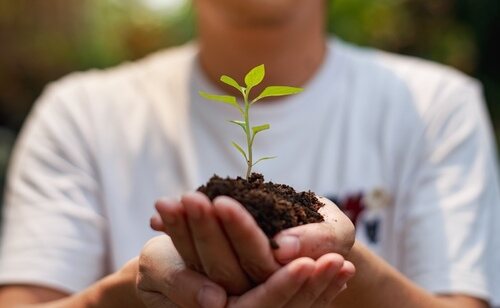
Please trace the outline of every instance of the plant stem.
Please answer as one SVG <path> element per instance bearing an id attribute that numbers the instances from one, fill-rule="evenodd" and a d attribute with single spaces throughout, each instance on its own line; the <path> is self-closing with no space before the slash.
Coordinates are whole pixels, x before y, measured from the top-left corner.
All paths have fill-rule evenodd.
<path id="1" fill-rule="evenodd" d="M 253 165 L 252 152 L 252 141 L 250 128 L 249 117 L 249 110 L 250 104 L 248 101 L 248 92 L 245 91 L 244 94 L 244 115 L 245 129 L 247 140 L 247 148 L 248 154 L 246 178 L 248 180 L 251 174 L 251 170 Z"/>

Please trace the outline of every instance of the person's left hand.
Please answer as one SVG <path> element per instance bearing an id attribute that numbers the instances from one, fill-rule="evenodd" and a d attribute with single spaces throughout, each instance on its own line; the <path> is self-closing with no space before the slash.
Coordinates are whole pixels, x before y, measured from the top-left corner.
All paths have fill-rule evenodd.
<path id="1" fill-rule="evenodd" d="M 239 294 L 264 281 L 284 264 L 286 264 L 299 257 L 308 257 L 316 259 L 327 253 L 337 253 L 344 256 L 349 252 L 354 240 L 354 228 L 348 218 L 332 203 L 326 199 L 320 200 L 326 205 L 319 211 L 325 218 L 325 223 L 309 224 L 285 230 L 274 237 L 280 247 L 277 251 L 271 249 L 268 239 L 258 226 L 252 216 L 236 200 L 226 197 L 216 198 L 213 203 L 202 193 L 194 192 L 183 196 L 181 200 L 160 200 L 155 204 L 159 215 L 152 218 L 151 225 L 155 230 L 164 231 L 171 236 L 173 242 L 183 259 L 190 267 L 204 273 L 212 280 L 225 288 L 231 294 Z M 353 274 L 354 268 L 350 262 L 344 260 L 345 264 L 338 272 L 339 279 L 348 280 Z"/>
<path id="2" fill-rule="evenodd" d="M 336 279 L 336 274 L 343 265 L 343 258 L 336 254 L 327 254 L 315 261 L 309 258 L 299 258 L 280 268 L 264 282 L 240 296 L 228 296 L 225 290 L 203 275 L 186 267 L 185 264 L 173 245 L 171 239 L 164 235 L 151 239 L 143 248 L 138 263 L 139 272 L 137 276 L 137 293 L 145 305 L 149 308 L 172 307 L 204 307 L 217 308 L 272 307 L 303 308 L 312 307 L 316 308 L 329 307 L 337 295 L 341 291 L 345 281 Z"/>

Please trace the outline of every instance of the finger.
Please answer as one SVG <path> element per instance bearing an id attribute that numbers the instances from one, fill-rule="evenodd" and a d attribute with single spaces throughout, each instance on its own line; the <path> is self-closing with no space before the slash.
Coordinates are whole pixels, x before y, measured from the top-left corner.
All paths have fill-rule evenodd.
<path id="1" fill-rule="evenodd" d="M 155 213 L 150 219 L 150 226 L 153 230 L 161 232 L 166 232 L 163 222 L 160 215 L 157 213 Z"/>
<path id="2" fill-rule="evenodd" d="M 165 199 L 158 200 L 155 205 L 156 209 L 162 220 L 165 232 L 170 236 L 175 247 L 188 267 L 201 272 L 202 270 L 202 264 L 198 257 L 185 216 L 184 208 L 180 202 L 174 199 Z"/>
<path id="3" fill-rule="evenodd" d="M 320 202 L 324 204 L 324 206 L 320 208 L 319 208 L 318 212 L 322 215 L 326 223 L 335 224 L 333 223 L 338 222 L 339 218 L 348 222 L 350 221 L 348 217 L 343 213 L 337 205 L 327 198 L 323 197 L 317 196 Z"/>
<path id="4" fill-rule="evenodd" d="M 175 249 L 171 240 L 166 236 L 160 236 L 149 241 L 142 250 L 139 260 L 139 272 L 136 285 L 140 298 L 152 307 L 169 307 L 174 306 L 187 307 L 224 307 L 227 299 L 223 289 L 198 272 L 188 269 Z"/>
<path id="5" fill-rule="evenodd" d="M 241 294 L 251 288 L 251 284 L 245 273 L 241 267 L 228 239 L 217 219 L 211 201 L 203 194 L 199 192 L 185 194 L 181 199 L 181 201 L 185 208 L 187 219 L 196 251 L 203 267 L 204 271 L 209 278 L 226 289 L 229 294 Z"/>
<path id="6" fill-rule="evenodd" d="M 161 293 L 148 291 L 138 290 L 138 294 L 141 299 L 143 304 L 148 308 L 176 308 L 179 306 L 178 305 L 171 301 L 171 300 Z"/>
<path id="7" fill-rule="evenodd" d="M 346 282 L 354 276 L 355 272 L 355 268 L 353 264 L 348 261 L 344 261 L 343 265 L 339 271 L 330 282 L 328 286 L 312 305 L 313 308 L 331 307 L 336 297 L 347 287 Z"/>
<path id="8" fill-rule="evenodd" d="M 328 254 L 319 258 L 316 262 L 316 266 L 314 271 L 307 281 L 295 295 L 286 305 L 287 308 L 295 308 L 310 307 L 322 294 L 328 287 L 334 278 L 340 271 L 344 263 L 344 258 L 338 254 Z"/>
<path id="9" fill-rule="evenodd" d="M 327 199 L 322 198 L 320 199 L 325 205 L 320 209 L 320 213 L 325 217 L 325 222 L 308 224 L 284 230 L 276 235 L 274 239 L 280 247 L 273 252 L 276 259 L 280 264 L 285 264 L 298 257 L 308 257 L 316 259 L 327 253 L 337 253 L 346 256 L 349 252 L 354 242 L 354 227 L 349 219 L 339 210 L 337 206 Z"/>
<path id="10" fill-rule="evenodd" d="M 232 247 L 239 260 L 239 264 L 254 283 L 260 283 L 264 281 L 281 266 L 276 262 L 267 237 L 257 224 L 254 219 L 244 207 L 237 201 L 228 197 L 222 196 L 215 199 L 213 203 L 216 215 L 222 223 L 225 233 L 229 239 Z"/>
<path id="11" fill-rule="evenodd" d="M 346 260 L 345 262 L 344 260 L 344 264 L 341 269 L 338 275 L 344 276 L 348 276 L 349 278 L 349 279 L 353 277 L 355 275 L 356 271 L 355 267 L 351 262 Z"/>
<path id="12" fill-rule="evenodd" d="M 300 258 L 288 264 L 273 274 L 267 281 L 246 293 L 240 297 L 233 297 L 229 298 L 229 303 L 228 307 L 275 307 L 277 308 L 284 307 L 286 304 L 302 286 L 311 275 L 315 268 L 315 263 L 312 259 L 306 258 Z"/>

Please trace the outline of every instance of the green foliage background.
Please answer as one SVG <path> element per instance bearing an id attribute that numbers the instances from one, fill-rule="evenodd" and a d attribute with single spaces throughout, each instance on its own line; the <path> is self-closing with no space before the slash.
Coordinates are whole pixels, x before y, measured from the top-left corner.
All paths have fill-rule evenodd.
<path id="1" fill-rule="evenodd" d="M 13 137 L 19 129 L 32 104 L 46 84 L 72 71 L 107 67 L 129 60 L 134 60 L 158 49 L 182 43 L 195 36 L 192 7 L 188 2 L 176 8 L 154 7 L 146 3 L 161 3 L 161 0 L 20 0 L 12 1 L 2 0 L 0 4 L 0 188 L 2 184 L 2 171 Z M 500 1 L 496 0 L 330 0 L 327 13 L 329 18 L 328 30 L 345 40 L 390 51 L 422 57 L 453 66 L 481 80 L 484 85 L 489 108 L 496 133 L 500 135 L 500 50 L 499 36 L 500 30 Z"/>

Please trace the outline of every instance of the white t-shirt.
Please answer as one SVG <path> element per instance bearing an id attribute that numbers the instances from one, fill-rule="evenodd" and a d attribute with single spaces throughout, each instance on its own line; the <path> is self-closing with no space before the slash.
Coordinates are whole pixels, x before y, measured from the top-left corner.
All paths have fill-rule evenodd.
<path id="1" fill-rule="evenodd" d="M 257 135 L 254 156 L 278 156 L 274 160 L 261 162 L 255 168 L 268 179 L 342 200 L 346 207 L 357 212 L 357 238 L 423 288 L 436 293 L 458 292 L 496 300 L 500 305 L 500 243 L 498 221 L 500 217 L 499 191 L 493 141 L 479 86 L 475 81 L 450 69 L 419 60 L 351 46 L 338 40 L 331 40 L 324 64 L 302 93 L 276 102 L 254 104 L 250 119 L 255 124 L 271 123 L 271 130 Z M 196 43 L 154 54 L 143 60 L 108 70 L 74 74 L 48 87 L 29 118 L 14 153 L 6 194 L 3 233 L 0 256 L 0 283 L 24 283 L 39 284 L 71 292 L 79 291 L 136 256 L 146 241 L 156 234 L 148 227 L 154 201 L 162 196 L 177 196 L 206 182 L 211 175 L 235 176 L 244 174 L 245 163 L 230 141 L 244 142 L 242 132 L 226 120 L 238 119 L 238 113 L 228 105 L 205 101 L 197 95 L 197 91 L 218 92 L 205 78 L 198 67 Z"/>

